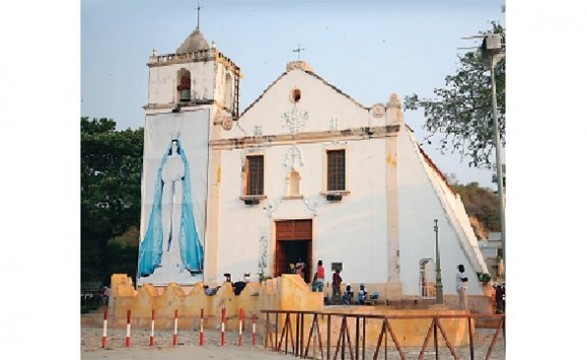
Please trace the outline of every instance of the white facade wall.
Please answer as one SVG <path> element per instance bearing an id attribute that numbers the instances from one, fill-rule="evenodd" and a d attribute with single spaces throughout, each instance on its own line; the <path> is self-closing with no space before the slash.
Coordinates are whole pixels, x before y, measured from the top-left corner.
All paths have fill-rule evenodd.
<path id="1" fill-rule="evenodd" d="M 452 210 L 444 207 L 441 197 L 445 196 L 435 183 L 440 179 L 431 178 L 426 164 L 420 154 L 416 144 L 411 137 L 406 127 L 402 127 L 398 140 L 399 186 L 399 206 L 400 258 L 401 276 L 405 295 L 419 295 L 419 261 L 424 258 L 436 258 L 434 219 L 438 219 L 438 234 L 443 292 L 447 294 L 456 294 L 456 269 L 458 264 L 465 264 L 465 272 L 469 279 L 469 294 L 483 294 L 481 285 L 477 278 L 476 272 L 477 264 L 471 262 L 470 257 L 466 253 L 469 239 L 464 237 L 462 230 L 455 226 L 455 221 L 451 220 Z"/>
<path id="2" fill-rule="evenodd" d="M 369 120 L 369 115 L 368 111 L 331 87 L 316 77 L 307 74 L 301 70 L 292 70 L 283 76 L 264 93 L 252 107 L 242 114 L 237 126 L 230 131 L 222 133 L 224 138 L 230 138 L 254 135 L 255 128 L 260 126 L 263 135 L 288 134 L 290 130 L 286 123 L 286 117 L 297 117 L 300 122 L 298 132 L 311 132 L 331 130 L 334 122 L 339 129 L 368 126 Z M 291 92 L 295 88 L 301 89 L 301 99 L 295 106 L 291 99 Z"/>
<path id="3" fill-rule="evenodd" d="M 325 151 L 331 144 L 309 144 L 299 145 L 303 165 L 295 167 L 300 175 L 300 193 L 304 195 L 304 199 L 284 199 L 287 194 L 287 177 L 291 167 L 283 165 L 290 145 L 270 147 L 255 153 L 263 153 L 265 157 L 265 194 L 268 198 L 257 205 L 246 205 L 239 198 L 242 186 L 241 169 L 247 150 L 227 150 L 222 153 L 221 207 L 220 216 L 219 275 L 225 272 L 241 275 L 246 272 L 257 273 L 262 238 L 266 237 L 268 244 L 268 266 L 265 273 L 272 274 L 275 245 L 274 221 L 286 219 L 313 219 L 312 266 L 320 259 L 324 262 L 330 279 L 330 262 L 342 262 L 344 267 L 342 274 L 344 281 L 357 282 L 384 283 L 387 278 L 387 247 L 385 187 L 384 169 L 385 165 L 385 139 L 348 142 L 345 146 L 347 153 L 347 189 L 351 192 L 339 202 L 330 202 L 325 199 L 323 179 L 325 175 Z"/>

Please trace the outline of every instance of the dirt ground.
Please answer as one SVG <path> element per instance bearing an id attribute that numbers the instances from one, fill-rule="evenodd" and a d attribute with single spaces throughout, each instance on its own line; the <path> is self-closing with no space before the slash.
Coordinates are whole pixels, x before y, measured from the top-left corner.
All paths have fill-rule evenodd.
<path id="1" fill-rule="evenodd" d="M 242 345 L 238 347 L 238 332 L 225 332 L 225 344 L 221 345 L 221 331 L 205 331 L 204 346 L 199 346 L 199 332 L 195 330 L 179 330 L 177 345 L 172 345 L 173 333 L 169 330 L 155 331 L 154 346 L 149 346 L 150 329 L 131 329 L 130 346 L 126 348 L 126 329 L 108 329 L 106 348 L 101 347 L 103 329 L 97 326 L 82 325 L 80 332 L 81 348 L 80 359 L 139 359 L 176 360 L 189 358 L 234 360 L 238 359 L 251 360 L 262 360 L 290 358 L 296 358 L 293 354 L 278 353 L 264 347 L 259 343 L 261 338 L 257 337 L 256 345 L 252 345 L 251 333 L 243 334 Z M 485 358 L 486 351 L 494 332 L 494 329 L 479 329 L 476 338 L 476 345 L 475 358 L 481 357 Z M 505 348 L 501 335 L 489 359 L 496 360 L 505 359 Z M 406 359 L 417 359 L 420 349 L 412 348 L 403 349 Z M 455 359 L 447 348 L 439 349 L 439 359 Z M 468 347 L 459 347 L 457 351 L 458 358 L 470 358 Z M 389 348 L 387 359 L 400 359 L 399 355 L 393 348 Z M 425 353 L 424 359 L 436 359 L 435 355 L 432 349 Z M 373 351 L 369 348 L 365 358 L 373 358 Z M 317 351 L 314 356 L 309 352 L 309 358 L 322 358 Z M 386 358 L 384 353 L 380 353 L 378 358 Z M 350 357 L 348 351 L 346 355 Z"/>
<path id="2" fill-rule="evenodd" d="M 169 331 L 163 331 L 155 332 L 154 341 L 154 346 L 149 346 L 150 331 L 143 329 L 131 332 L 130 347 L 126 348 L 126 329 L 109 329 L 105 349 L 101 345 L 103 329 L 94 326 L 90 327 L 85 326 L 80 329 L 81 351 L 81 359 L 155 359 L 159 360 L 195 358 L 200 359 L 218 359 L 231 360 L 235 359 L 253 360 L 258 359 L 263 360 L 284 358 L 284 354 L 276 353 L 266 349 L 261 345 L 252 345 L 251 334 L 243 335 L 242 345 L 238 347 L 238 334 L 233 332 L 225 332 L 225 345 L 221 345 L 220 332 L 212 331 L 205 333 L 204 346 L 199 346 L 199 332 L 182 330 L 178 332 L 177 346 L 173 345 L 173 333 Z"/>

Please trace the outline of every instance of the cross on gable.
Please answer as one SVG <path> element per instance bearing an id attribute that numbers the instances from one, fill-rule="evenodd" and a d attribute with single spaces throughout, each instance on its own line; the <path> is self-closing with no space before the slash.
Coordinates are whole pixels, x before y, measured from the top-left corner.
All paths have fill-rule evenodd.
<path id="1" fill-rule="evenodd" d="M 299 53 L 298 54 L 298 61 L 300 61 L 300 55 L 301 51 L 304 51 L 305 49 L 300 47 L 300 44 L 298 44 L 298 48 L 291 51 Z"/>

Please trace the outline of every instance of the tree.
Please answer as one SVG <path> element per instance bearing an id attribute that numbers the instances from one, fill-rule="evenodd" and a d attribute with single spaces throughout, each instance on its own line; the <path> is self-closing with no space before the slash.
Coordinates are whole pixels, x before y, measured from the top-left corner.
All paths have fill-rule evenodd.
<path id="1" fill-rule="evenodd" d="M 470 158 L 469 166 L 478 167 L 490 167 L 492 162 L 491 155 L 495 147 L 494 141 L 491 74 L 479 50 L 459 56 L 460 67 L 454 75 L 450 75 L 445 78 L 446 88 L 434 88 L 435 99 L 421 98 L 416 94 L 406 97 L 404 103 L 406 109 L 411 110 L 423 109 L 426 120 L 424 127 L 429 133 L 425 140 L 432 144 L 431 138 L 435 135 L 441 135 L 439 142 L 441 152 L 451 151 L 460 153 L 462 157 L 466 156 Z M 502 142 L 505 147 L 505 60 L 501 60 L 496 66 L 495 70 L 499 128 Z M 505 55 L 505 29 L 493 21 L 493 27 L 490 33 L 502 33 L 502 51 Z"/>
<path id="2" fill-rule="evenodd" d="M 90 120 L 86 117 L 81 117 L 81 124 L 81 280 L 108 282 L 110 275 L 114 272 L 128 273 L 131 268 L 133 272 L 128 275 L 134 276 L 136 269 L 138 238 L 138 229 L 140 222 L 140 206 L 141 197 L 140 190 L 143 144 L 143 129 L 115 131 L 116 124 L 113 120 L 104 118 Z"/>

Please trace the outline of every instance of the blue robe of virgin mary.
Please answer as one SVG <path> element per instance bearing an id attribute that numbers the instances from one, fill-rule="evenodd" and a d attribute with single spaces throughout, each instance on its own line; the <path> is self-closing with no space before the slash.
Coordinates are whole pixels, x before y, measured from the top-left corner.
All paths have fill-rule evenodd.
<path id="1" fill-rule="evenodd" d="M 186 269 L 191 273 L 198 273 L 203 271 L 203 248 L 200 242 L 194 219 L 192 202 L 190 174 L 188 162 L 179 140 L 177 140 L 178 151 L 185 168 L 185 174 L 182 181 L 183 186 L 182 210 L 181 215 L 179 245 L 181 260 Z M 153 203 L 144 239 L 139 244 L 138 276 L 143 277 L 151 275 L 157 267 L 160 267 L 163 248 L 163 236 L 161 214 L 162 205 L 161 205 L 163 182 L 161 177 L 162 171 L 167 160 L 171 147 L 171 143 L 163 156 L 157 172 L 157 176 Z"/>

